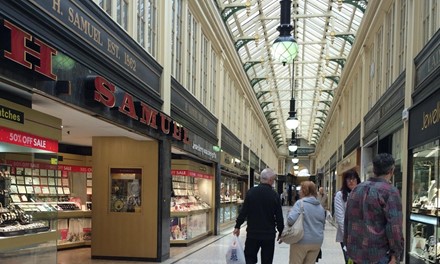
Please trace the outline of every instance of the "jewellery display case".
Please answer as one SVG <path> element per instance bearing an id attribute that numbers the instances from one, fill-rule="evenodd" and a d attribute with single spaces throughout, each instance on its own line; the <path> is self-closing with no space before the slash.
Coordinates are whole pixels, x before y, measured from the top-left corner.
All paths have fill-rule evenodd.
<path id="1" fill-rule="evenodd" d="M 44 199 L 52 200 L 50 193 L 54 187 L 55 189 L 54 201 L 56 198 L 55 177 L 49 181 L 47 174 L 48 169 L 39 169 L 39 167 L 51 166 L 55 175 L 56 166 L 40 163 L 33 161 L 33 155 L 22 155 L 31 159 L 28 161 L 13 161 L 5 159 L 6 154 L 3 154 L 3 164 L 0 165 L 0 191 L 1 195 L 0 222 L 0 259 L 6 260 L 11 257 L 19 258 L 24 261 L 28 258 L 36 258 L 40 257 L 48 259 L 52 258 L 56 258 L 57 224 L 58 214 L 56 205 L 47 203 L 37 203 L 35 201 L 39 195 L 44 196 Z M 35 186 L 47 193 L 35 193 Z M 43 176 L 39 175 L 42 170 Z"/>
<path id="2" fill-rule="evenodd" d="M 219 218 L 221 224 L 226 224 L 235 221 L 237 216 L 239 212 L 240 207 L 243 202 L 242 191 L 241 193 L 243 183 L 236 178 L 222 175 L 221 178 L 220 201 L 220 214 Z"/>
<path id="3" fill-rule="evenodd" d="M 17 224 L 14 220 L 18 220 L 19 214 L 17 213 L 17 219 L 10 217 L 15 213 L 3 213 L 5 219 L 11 218 L 13 221 L 2 221 L 0 217 L 0 237 L 9 237 L 48 231 L 56 232 L 57 249 L 90 245 L 91 237 L 91 202 L 87 202 L 84 206 L 76 201 L 76 197 L 72 197 L 70 182 L 70 178 L 76 176 L 82 170 L 90 170 L 89 167 L 62 165 L 59 166 L 37 162 L 30 162 L 11 160 L 6 160 L 6 164 L 0 165 L 0 203 L 30 215 L 34 222 L 23 227 Z M 87 175 L 87 186 L 82 186 L 86 194 L 86 188 L 91 188 L 91 172 L 89 171 L 83 175 Z M 91 192 L 90 192 L 87 199 L 91 198 Z M 51 219 L 56 221 L 48 221 Z"/>
<path id="4" fill-rule="evenodd" d="M 440 178 L 439 169 L 439 140 L 426 144 L 413 150 L 412 161 L 412 187 L 410 192 L 411 210 L 410 216 L 409 259 L 409 263 L 440 263 L 440 234 L 439 215 L 440 201 L 439 182 Z"/>
<path id="5" fill-rule="evenodd" d="M 40 224 L 37 230 L 44 231 L 52 230 L 57 232 L 57 248 L 61 249 L 89 245 L 91 240 L 91 211 L 82 211 L 75 202 L 31 202 L 29 203 L 24 203 L 10 204 L 13 206 L 28 214 L 30 214 L 34 220 L 46 221 L 44 226 Z M 58 221 L 48 221 L 56 219 Z"/>
<path id="6" fill-rule="evenodd" d="M 172 175 L 173 196 L 171 199 L 170 240 L 172 245 L 188 245 L 209 234 L 210 231 L 211 207 L 208 202 L 212 189 L 212 181 L 211 176 L 205 174 L 185 171 L 172 170 Z"/>

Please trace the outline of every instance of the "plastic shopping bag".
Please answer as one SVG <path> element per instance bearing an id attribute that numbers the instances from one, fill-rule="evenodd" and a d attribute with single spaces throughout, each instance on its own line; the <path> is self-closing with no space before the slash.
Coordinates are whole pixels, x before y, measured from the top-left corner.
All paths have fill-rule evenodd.
<path id="1" fill-rule="evenodd" d="M 230 245 L 226 253 L 226 264 L 246 264 L 245 258 L 244 255 L 244 251 L 239 238 L 236 236 L 234 234 Z"/>

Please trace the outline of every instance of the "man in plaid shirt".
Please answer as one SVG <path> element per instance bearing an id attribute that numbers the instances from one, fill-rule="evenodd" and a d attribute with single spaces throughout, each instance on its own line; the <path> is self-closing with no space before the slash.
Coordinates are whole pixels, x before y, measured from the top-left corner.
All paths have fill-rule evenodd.
<path id="1" fill-rule="evenodd" d="M 402 207 L 400 194 L 397 188 L 392 185 L 391 180 L 394 174 L 395 162 L 392 156 L 387 153 L 380 153 L 373 160 L 373 171 L 375 176 L 364 182 L 357 185 L 350 194 L 347 200 L 346 215 L 344 223 L 344 243 L 347 249 L 347 255 L 357 264 L 392 264 L 399 263 L 403 256 L 404 246 L 402 218 Z"/>

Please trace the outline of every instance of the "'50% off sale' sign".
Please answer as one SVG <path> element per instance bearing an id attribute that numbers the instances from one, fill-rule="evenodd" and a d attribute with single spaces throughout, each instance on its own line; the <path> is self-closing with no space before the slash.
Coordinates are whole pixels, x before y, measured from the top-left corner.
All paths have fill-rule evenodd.
<path id="1" fill-rule="evenodd" d="M 58 152 L 58 142 L 54 140 L 42 137 L 19 131 L 14 130 L 8 128 L 0 127 L 0 142 L 2 142 L 16 145 L 44 150 L 52 152 Z"/>

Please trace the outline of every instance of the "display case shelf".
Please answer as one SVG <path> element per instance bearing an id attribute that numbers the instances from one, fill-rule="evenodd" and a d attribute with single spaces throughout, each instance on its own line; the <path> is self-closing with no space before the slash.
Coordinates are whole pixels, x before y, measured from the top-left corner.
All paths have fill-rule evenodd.
<path id="1" fill-rule="evenodd" d="M 437 225 L 439 220 L 437 216 L 421 214 L 412 213 L 410 216 L 410 220 L 413 221 L 415 221 L 421 223 L 433 225 Z"/>
<path id="2" fill-rule="evenodd" d="M 79 242 L 67 242 L 62 244 L 58 244 L 57 247 L 58 250 L 67 249 L 75 248 L 78 247 L 91 246 L 91 241 L 81 241 Z"/>
<path id="3" fill-rule="evenodd" d="M 180 217 L 194 215 L 208 212 L 211 210 L 209 209 L 197 209 L 199 210 L 194 210 L 183 212 L 171 212 L 171 217 Z"/>
<path id="4" fill-rule="evenodd" d="M 81 210 L 77 211 L 59 211 L 58 213 L 58 217 L 59 219 L 72 218 L 91 218 L 92 216 L 92 211 L 84 211 Z"/>

